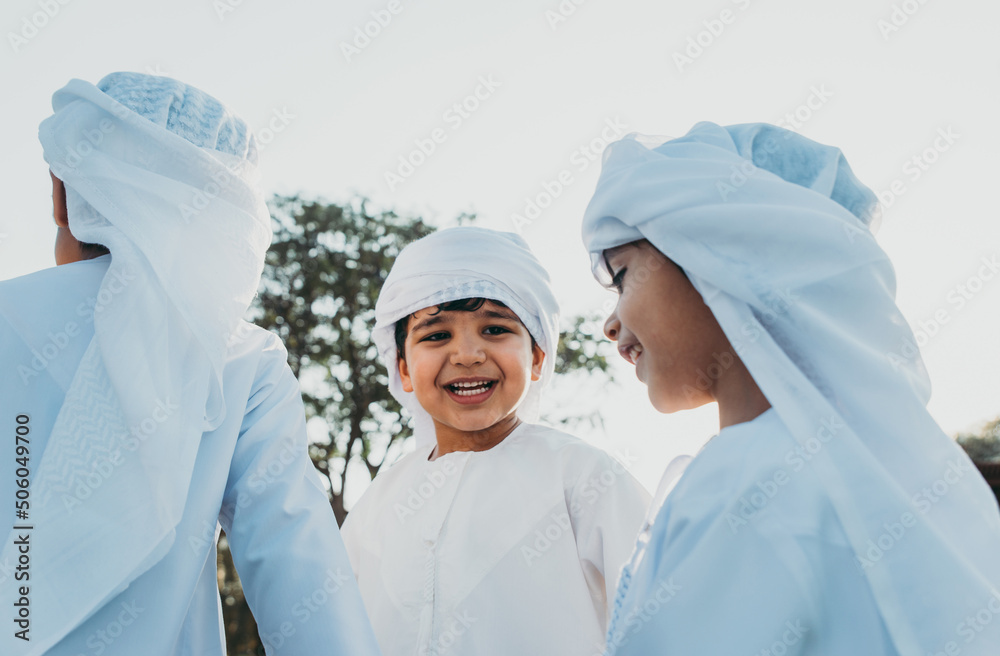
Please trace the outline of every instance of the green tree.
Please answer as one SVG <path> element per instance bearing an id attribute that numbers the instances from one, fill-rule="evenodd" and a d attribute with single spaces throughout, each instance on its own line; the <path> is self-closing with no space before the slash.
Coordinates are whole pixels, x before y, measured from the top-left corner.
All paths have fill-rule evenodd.
<path id="1" fill-rule="evenodd" d="M 956 438 L 958 443 L 966 452 L 972 460 L 978 463 L 1000 463 L 1000 416 L 998 418 L 984 425 L 978 433 L 959 433 Z"/>

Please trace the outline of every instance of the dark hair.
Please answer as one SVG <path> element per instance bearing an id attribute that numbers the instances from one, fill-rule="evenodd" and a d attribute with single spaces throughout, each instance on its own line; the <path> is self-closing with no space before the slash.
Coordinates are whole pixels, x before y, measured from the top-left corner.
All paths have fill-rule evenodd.
<path id="1" fill-rule="evenodd" d="M 90 257 L 96 257 L 109 254 L 110 252 L 108 248 L 100 244 L 80 242 L 80 250 L 83 255 Z"/>
<path id="2" fill-rule="evenodd" d="M 473 297 L 446 302 L 438 305 L 432 316 L 444 311 L 456 311 L 473 312 L 477 311 L 488 301 L 502 307 L 510 309 L 502 301 L 480 297 Z M 397 321 L 394 328 L 398 359 L 405 360 L 405 342 L 408 331 L 408 325 L 412 314 Z M 531 336 L 532 349 L 536 344 L 535 338 Z"/>

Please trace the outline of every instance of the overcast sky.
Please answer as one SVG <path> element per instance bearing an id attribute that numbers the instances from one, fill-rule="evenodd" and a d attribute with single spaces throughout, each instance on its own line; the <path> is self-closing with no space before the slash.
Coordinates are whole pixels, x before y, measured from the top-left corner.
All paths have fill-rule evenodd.
<path id="1" fill-rule="evenodd" d="M 475 211 L 483 226 L 521 231 L 551 272 L 566 314 L 602 311 L 611 296 L 593 282 L 579 235 L 580 218 L 595 184 L 605 140 L 630 131 L 678 137 L 701 119 L 719 123 L 780 122 L 817 141 L 841 147 L 859 178 L 880 193 L 887 207 L 877 238 L 897 267 L 899 305 L 915 329 L 927 336 L 922 352 L 935 389 L 929 409 L 948 433 L 974 428 L 1000 413 L 1000 277 L 982 262 L 1000 257 L 1000 228 L 995 210 L 999 52 L 995 42 L 999 5 L 984 1 L 851 0 L 821 3 L 786 0 L 728 0 L 676 3 L 630 0 L 511 0 L 487 4 L 442 0 L 405 0 L 341 3 L 186 0 L 157 4 L 106 0 L 6 0 L 0 13 L 4 35 L 0 64 L 7 90 L 0 98 L 5 137 L 0 169 L 7 209 L 0 217 L 0 280 L 52 266 L 51 190 L 36 127 L 51 111 L 51 93 L 75 77 L 94 82 L 115 69 L 175 76 L 222 99 L 253 124 L 262 142 L 265 189 L 341 201 L 362 193 L 379 205 L 448 225 L 459 212 Z M 718 429 L 714 406 L 668 417 L 654 413 L 629 366 L 615 356 L 618 385 L 599 396 L 606 430 L 584 431 L 586 439 L 629 455 L 634 473 L 651 489 L 671 456 L 693 452 Z M 529 202 L 553 201 L 524 223 Z"/>

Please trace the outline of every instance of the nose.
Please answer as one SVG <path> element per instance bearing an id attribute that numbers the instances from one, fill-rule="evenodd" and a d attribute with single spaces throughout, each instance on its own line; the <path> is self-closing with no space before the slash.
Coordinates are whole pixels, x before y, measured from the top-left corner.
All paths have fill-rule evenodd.
<path id="1" fill-rule="evenodd" d="M 609 316 L 604 325 L 604 333 L 611 341 L 617 341 L 621 328 L 621 324 L 617 314 L 617 305 Z"/>
<path id="2" fill-rule="evenodd" d="M 474 336 L 462 335 L 455 335 L 452 340 L 452 350 L 450 360 L 452 364 L 464 366 L 471 366 L 485 362 L 485 352 L 481 340 Z"/>

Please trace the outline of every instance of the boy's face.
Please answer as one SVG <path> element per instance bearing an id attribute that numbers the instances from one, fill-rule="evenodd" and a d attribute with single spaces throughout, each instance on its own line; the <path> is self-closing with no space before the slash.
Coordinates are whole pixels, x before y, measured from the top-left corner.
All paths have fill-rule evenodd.
<path id="1" fill-rule="evenodd" d="M 659 412 L 668 413 L 696 407 L 715 400 L 714 393 L 741 367 L 732 367 L 737 359 L 730 344 L 714 316 L 698 292 L 680 269 L 648 242 L 640 241 L 605 251 L 604 256 L 619 294 L 618 304 L 605 324 L 605 334 L 617 344 L 622 357 L 635 366 L 637 378 L 647 385 L 650 401 Z"/>
<path id="2" fill-rule="evenodd" d="M 405 360 L 401 357 L 398 364 L 403 390 L 414 393 L 421 406 L 431 415 L 439 429 L 441 425 L 463 432 L 483 431 L 514 414 L 527 393 L 530 382 L 539 379 L 544 355 L 540 348 L 532 345 L 531 336 L 516 315 L 509 308 L 487 301 L 477 311 L 437 311 L 436 305 L 416 312 L 409 319 L 405 347 Z"/>

